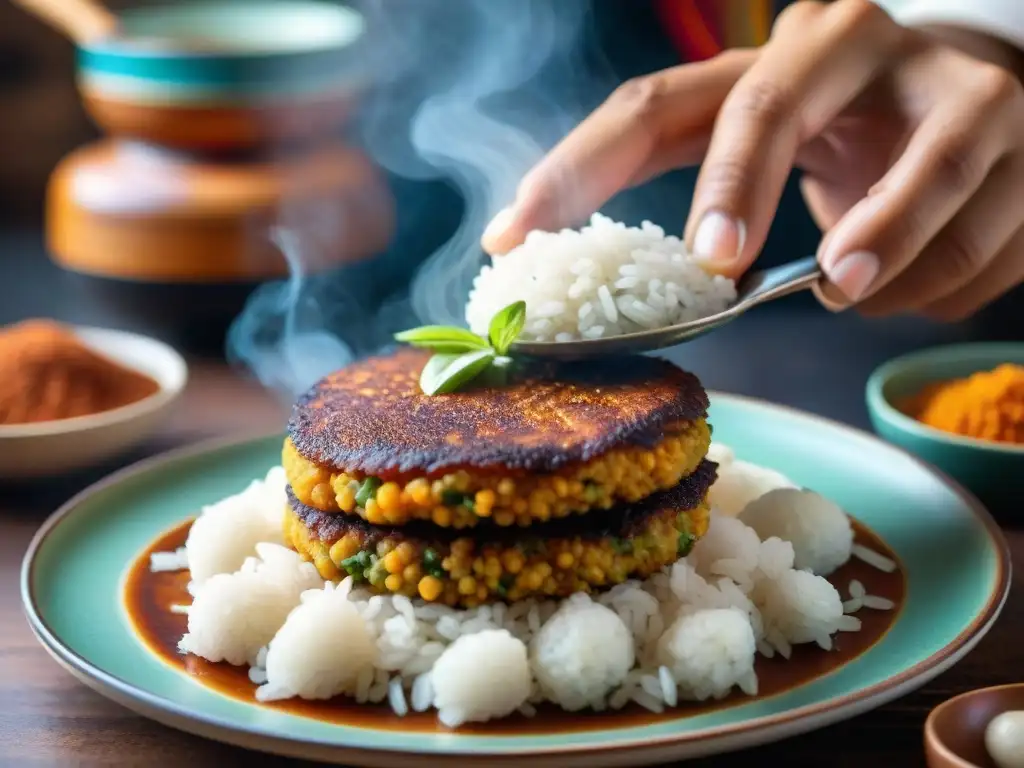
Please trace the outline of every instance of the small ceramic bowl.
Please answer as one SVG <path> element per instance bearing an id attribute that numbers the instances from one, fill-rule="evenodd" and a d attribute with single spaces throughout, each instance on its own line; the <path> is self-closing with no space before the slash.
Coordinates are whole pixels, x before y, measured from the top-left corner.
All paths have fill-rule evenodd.
<path id="1" fill-rule="evenodd" d="M 1024 446 L 1001 444 L 953 435 L 927 426 L 899 410 L 898 404 L 917 393 L 929 383 L 965 377 L 980 371 L 990 370 L 1002 363 L 1024 364 L 1024 342 L 953 345 L 916 352 L 895 359 L 879 367 L 869 378 L 866 390 L 867 409 L 875 431 L 886 440 L 908 450 L 954 478 L 978 497 L 994 515 L 1003 519 L 1021 515 L 1020 499 L 1024 498 Z"/>
<path id="2" fill-rule="evenodd" d="M 127 367 L 151 376 L 159 385 L 157 392 L 137 402 L 97 414 L 23 425 L 0 425 L 0 480 L 15 481 L 49 477 L 98 465 L 125 452 L 153 434 L 163 421 L 182 392 L 187 381 L 187 366 L 183 358 L 171 347 L 154 339 L 126 332 L 78 326 L 75 331 L 83 342 L 98 352 Z"/>
<path id="3" fill-rule="evenodd" d="M 985 744 L 985 731 L 989 723 L 998 715 L 1011 710 L 1024 710 L 1024 684 L 1014 684 L 971 691 L 948 700 L 934 709 L 926 720 L 925 729 L 925 750 L 929 768 L 995 768 L 995 764 L 989 756 Z"/>
<path id="4" fill-rule="evenodd" d="M 144 139 L 164 146 L 195 149 L 242 149 L 263 143 L 329 135 L 347 119 L 356 96 L 365 84 L 365 65 L 355 46 L 364 37 L 365 23 L 362 14 L 345 6 L 312 0 L 188 0 L 126 10 L 119 17 L 119 35 L 82 46 L 78 52 L 78 82 L 88 111 L 100 126 L 115 135 Z"/>

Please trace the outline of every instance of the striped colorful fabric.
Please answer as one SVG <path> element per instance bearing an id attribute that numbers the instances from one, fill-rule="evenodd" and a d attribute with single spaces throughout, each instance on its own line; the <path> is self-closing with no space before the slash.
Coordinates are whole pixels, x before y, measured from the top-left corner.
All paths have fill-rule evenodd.
<path id="1" fill-rule="evenodd" d="M 656 0 L 658 15 L 667 33 L 685 60 L 696 61 L 711 58 L 726 48 L 759 46 L 768 38 L 777 3 L 772 0 Z"/>

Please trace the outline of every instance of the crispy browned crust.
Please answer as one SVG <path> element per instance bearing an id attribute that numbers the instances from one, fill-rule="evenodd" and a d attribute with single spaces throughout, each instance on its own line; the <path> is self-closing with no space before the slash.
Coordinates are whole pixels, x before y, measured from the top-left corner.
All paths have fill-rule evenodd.
<path id="1" fill-rule="evenodd" d="M 705 459 L 695 472 L 685 478 L 674 488 L 650 496 L 638 503 L 618 506 L 586 515 L 559 519 L 526 527 L 502 527 L 489 523 L 462 530 L 438 527 L 424 521 L 416 521 L 400 526 L 375 526 L 356 516 L 330 514 L 301 503 L 288 487 L 288 498 L 292 509 L 309 531 L 310 536 L 328 544 L 335 542 L 347 534 L 359 536 L 365 548 L 385 539 L 397 543 L 408 539 L 429 545 L 470 537 L 479 545 L 512 543 L 566 538 L 601 539 L 607 536 L 629 539 L 653 516 L 669 516 L 700 506 L 717 475 L 717 464 Z"/>
<path id="2" fill-rule="evenodd" d="M 362 360 L 324 378 L 296 403 L 289 425 L 289 435 L 300 454 L 323 467 L 380 475 L 417 470 L 427 473 L 458 467 L 483 469 L 491 467 L 547 473 L 568 464 L 589 460 L 620 444 L 653 445 L 661 439 L 664 425 L 706 417 L 708 398 L 698 379 L 666 361 L 647 356 L 595 362 L 561 363 L 517 360 L 502 384 L 491 387 L 479 384 L 449 395 L 424 396 L 419 387 L 419 375 L 430 354 L 404 347 L 392 355 Z"/>

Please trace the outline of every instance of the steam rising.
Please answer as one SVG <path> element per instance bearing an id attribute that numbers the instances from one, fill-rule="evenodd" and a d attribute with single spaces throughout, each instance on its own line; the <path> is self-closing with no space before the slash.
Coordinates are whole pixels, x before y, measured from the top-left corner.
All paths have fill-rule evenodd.
<path id="1" fill-rule="evenodd" d="M 273 238 L 289 262 L 290 280 L 258 290 L 232 328 L 228 340 L 228 358 L 247 365 L 264 384 L 291 400 L 322 375 L 387 346 L 393 333 L 417 323 L 464 325 L 464 307 L 471 283 L 485 259 L 478 242 L 489 219 L 513 199 L 520 179 L 560 137 L 606 94 L 607 86 L 584 67 L 584 3 L 580 0 L 429 0 L 397 3 L 387 0 L 371 0 L 361 9 L 369 19 L 365 62 L 371 74 L 373 93 L 363 107 L 361 145 L 376 165 L 398 176 L 414 179 L 446 179 L 458 187 L 466 205 L 460 225 L 444 245 L 423 260 L 408 289 L 381 300 L 391 286 L 369 290 L 361 280 L 374 271 L 359 264 L 331 274 L 306 276 L 306 266 L 317 261 L 309 222 L 288 221 L 286 205 Z M 398 282 L 405 276 L 393 273 L 382 276 L 385 283 Z"/>

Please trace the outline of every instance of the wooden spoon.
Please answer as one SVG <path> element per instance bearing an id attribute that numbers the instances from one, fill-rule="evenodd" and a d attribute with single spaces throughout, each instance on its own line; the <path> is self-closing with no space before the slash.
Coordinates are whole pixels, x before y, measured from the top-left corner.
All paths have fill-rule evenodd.
<path id="1" fill-rule="evenodd" d="M 77 44 L 87 44 L 112 35 L 117 31 L 117 17 L 103 6 L 93 0 L 14 0 L 14 2 L 59 30 Z"/>

